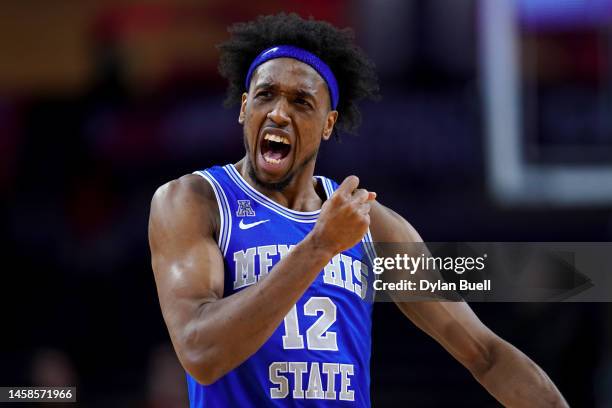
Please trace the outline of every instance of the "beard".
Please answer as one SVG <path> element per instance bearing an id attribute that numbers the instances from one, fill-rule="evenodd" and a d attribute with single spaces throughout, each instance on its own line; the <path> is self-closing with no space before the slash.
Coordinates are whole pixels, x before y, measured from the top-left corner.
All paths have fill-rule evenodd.
<path id="1" fill-rule="evenodd" d="M 245 148 L 247 153 L 246 158 L 247 158 L 246 163 L 248 175 L 255 183 L 259 187 L 269 191 L 282 192 L 293 180 L 295 176 L 299 173 L 312 161 L 316 158 L 319 149 L 317 149 L 307 157 L 294 169 L 289 171 L 289 172 L 284 178 L 279 181 L 271 182 L 265 182 L 258 177 L 253 164 L 251 161 L 249 153 L 250 151 L 246 137 L 244 140 Z"/>

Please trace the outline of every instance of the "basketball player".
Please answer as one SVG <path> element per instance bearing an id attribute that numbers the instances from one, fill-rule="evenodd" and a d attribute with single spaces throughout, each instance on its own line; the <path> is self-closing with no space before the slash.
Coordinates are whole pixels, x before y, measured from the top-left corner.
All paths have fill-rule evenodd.
<path id="1" fill-rule="evenodd" d="M 229 101 L 240 100 L 239 123 L 243 126 L 245 154 L 237 163 L 207 168 L 159 187 L 152 201 L 149 230 L 152 261 L 161 307 L 176 352 L 186 372 L 191 407 L 306 406 L 370 406 L 371 302 L 364 300 L 366 266 L 365 255 L 372 256 L 371 240 L 382 242 L 421 242 L 421 238 L 405 219 L 377 202 L 375 193 L 359 187 L 359 178 L 350 175 L 339 185 L 327 178 L 313 176 L 319 144 L 332 136 L 335 127 L 352 132 L 360 120 L 355 101 L 377 94 L 377 81 L 372 65 L 352 42 L 352 34 L 322 22 L 281 14 L 232 27 L 232 38 L 221 46 L 221 72 L 229 81 Z M 397 302 L 403 313 L 462 363 L 487 390 L 504 405 L 516 407 L 567 406 L 550 379 L 533 361 L 485 327 L 464 302 Z"/>

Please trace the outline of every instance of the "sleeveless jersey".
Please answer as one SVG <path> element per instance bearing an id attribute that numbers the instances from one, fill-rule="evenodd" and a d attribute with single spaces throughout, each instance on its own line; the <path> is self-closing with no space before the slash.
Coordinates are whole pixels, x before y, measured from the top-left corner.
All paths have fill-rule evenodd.
<path id="1" fill-rule="evenodd" d="M 240 365 L 209 386 L 202 385 L 187 373 L 190 407 L 195 408 L 205 407 L 350 406 L 369 407 L 372 294 L 368 287 L 373 254 L 369 230 L 363 240 L 352 248 L 333 257 L 261 348 Z M 229 164 L 195 172 L 211 184 L 219 206 L 220 228 L 218 243 L 224 258 L 224 297 L 229 296 L 266 278 L 275 264 L 308 234 L 314 226 L 320 211 L 300 212 L 283 207 L 256 190 L 245 181 L 233 165 Z M 316 176 L 329 198 L 338 185 L 329 179 Z M 300 274 L 299 265 L 295 265 L 295 273 Z"/>

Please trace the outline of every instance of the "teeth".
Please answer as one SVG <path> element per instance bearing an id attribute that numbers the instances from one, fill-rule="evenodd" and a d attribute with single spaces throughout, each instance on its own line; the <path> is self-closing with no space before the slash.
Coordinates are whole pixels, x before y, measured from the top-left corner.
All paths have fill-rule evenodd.
<path id="1" fill-rule="evenodd" d="M 274 142 L 281 143 L 289 145 L 290 143 L 289 139 L 287 137 L 283 136 L 276 135 L 270 134 L 266 134 L 264 137 L 265 140 L 269 140 Z"/>
<path id="2" fill-rule="evenodd" d="M 278 164 L 282 161 L 279 159 L 277 159 L 264 156 L 264 160 L 269 163 L 276 164 Z"/>

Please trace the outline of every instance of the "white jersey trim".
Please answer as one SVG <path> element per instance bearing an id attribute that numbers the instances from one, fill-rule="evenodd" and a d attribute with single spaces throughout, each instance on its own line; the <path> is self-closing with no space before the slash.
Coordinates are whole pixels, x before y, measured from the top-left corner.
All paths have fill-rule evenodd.
<path id="1" fill-rule="evenodd" d="M 306 223 L 315 223 L 321 210 L 319 210 L 308 212 L 303 212 L 289 209 L 278 204 L 255 189 L 246 182 L 232 164 L 230 164 L 223 167 L 230 178 L 242 191 L 252 199 L 262 205 L 282 216 L 297 222 Z"/>
<path id="2" fill-rule="evenodd" d="M 218 205 L 220 222 L 220 228 L 218 245 L 224 256 L 226 255 L 230 239 L 232 227 L 232 218 L 228 200 L 221 186 L 213 176 L 206 170 L 202 171 L 197 171 L 193 173 L 200 176 L 207 181 L 213 189 L 216 199 Z"/>

